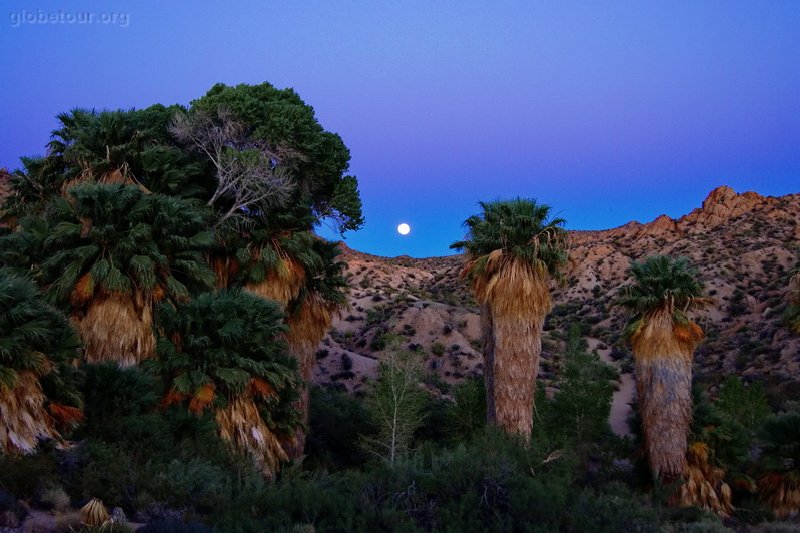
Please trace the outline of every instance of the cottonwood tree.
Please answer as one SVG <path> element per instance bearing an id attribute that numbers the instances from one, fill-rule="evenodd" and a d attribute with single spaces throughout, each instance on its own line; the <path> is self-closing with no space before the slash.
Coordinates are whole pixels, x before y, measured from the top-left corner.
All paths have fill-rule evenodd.
<path id="1" fill-rule="evenodd" d="M 217 186 L 206 204 L 220 210 L 217 226 L 237 215 L 284 205 L 294 187 L 294 182 L 288 169 L 281 164 L 290 157 L 300 157 L 297 153 L 282 147 L 272 145 L 266 141 L 250 138 L 243 123 L 235 119 L 227 109 L 220 107 L 215 112 L 195 111 L 190 114 L 177 112 L 168 129 L 177 140 L 206 155 L 215 167 Z"/>
<path id="2" fill-rule="evenodd" d="M 367 397 L 367 408 L 379 430 L 375 436 L 362 436 L 362 445 L 368 453 L 387 462 L 393 466 L 399 457 L 408 452 L 414 433 L 424 420 L 425 393 L 420 384 L 421 373 L 419 363 L 412 353 L 401 350 L 398 343 L 392 342 L 386 351 L 385 359 L 380 364 L 378 378 Z"/>

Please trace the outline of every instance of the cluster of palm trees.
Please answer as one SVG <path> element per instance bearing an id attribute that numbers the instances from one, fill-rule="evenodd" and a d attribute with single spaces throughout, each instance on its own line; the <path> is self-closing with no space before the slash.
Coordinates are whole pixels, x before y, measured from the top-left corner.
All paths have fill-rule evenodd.
<path id="1" fill-rule="evenodd" d="M 141 111 L 90 112 L 78 110 L 62 115 L 46 158 L 24 159 L 24 169 L 13 176 L 14 192 L 4 211 L 16 227 L 0 243 L 0 446 L 2 454 L 30 453 L 40 439 L 53 438 L 82 420 L 82 407 L 74 379 L 83 364 L 112 362 L 124 367 L 141 365 L 164 379 L 166 390 L 163 405 L 182 405 L 195 414 L 212 411 L 221 436 L 238 452 L 248 454 L 265 475 L 273 477 L 282 461 L 302 456 L 308 419 L 310 381 L 316 347 L 345 301 L 346 282 L 337 244 L 316 237 L 312 228 L 324 216 L 336 221 L 342 230 L 357 228 L 362 222 L 355 178 L 345 175 L 349 154 L 338 136 L 324 131 L 296 93 L 263 86 L 215 87 L 189 108 L 155 106 Z M 483 212 L 467 219 L 468 236 L 452 246 L 466 252 L 462 273 L 474 293 L 481 312 L 488 422 L 529 442 L 533 423 L 533 402 L 544 321 L 552 306 L 550 281 L 562 281 L 569 245 L 563 219 L 551 217 L 551 208 L 529 199 L 480 203 Z M 687 313 L 709 304 L 697 275 L 684 260 L 655 255 L 630 265 L 631 284 L 622 289 L 616 302 L 631 315 L 623 335 L 633 348 L 645 447 L 653 476 L 665 483 L 686 481 L 681 500 L 707 506 L 711 492 L 725 511 L 730 505 L 730 491 L 717 473 L 710 474 L 701 447 L 690 447 L 692 357 L 704 333 Z M 272 179 L 280 173 L 282 194 L 249 196 L 234 188 L 265 185 L 233 181 L 220 188 L 221 171 L 250 167 L 250 179 Z M 201 112 L 205 138 L 214 141 L 214 161 L 202 143 L 184 144 L 170 134 L 179 115 L 184 138 L 191 138 L 192 114 Z M 237 124 L 216 124 L 213 117 L 233 117 Z"/>
<path id="2" fill-rule="evenodd" d="M 345 300 L 346 285 L 338 245 L 315 236 L 312 227 L 327 216 L 343 230 L 357 228 L 362 222 L 355 178 L 345 175 L 349 154 L 338 136 L 322 130 L 311 110 L 293 91 L 261 86 L 215 87 L 189 108 L 156 106 L 142 110 L 97 112 L 77 110 L 61 115 L 46 157 L 23 159 L 24 168 L 12 176 L 13 191 L 1 213 L 13 227 L 0 242 L 0 302 L 11 311 L 0 318 L 0 453 L 31 453 L 40 439 L 53 437 L 82 418 L 81 401 L 72 379 L 85 364 L 114 362 L 121 367 L 141 366 L 165 380 L 164 406 L 183 405 L 194 414 L 212 411 L 222 438 L 236 451 L 249 455 L 266 476 L 274 475 L 282 461 L 302 456 L 308 415 L 308 384 L 315 348 Z M 222 172 L 203 150 L 172 135 L 175 122 L 192 125 L 194 115 L 237 117 L 237 138 L 219 136 L 217 148 L 226 168 L 243 168 L 260 146 L 274 154 L 276 143 L 295 159 L 259 158 L 266 171 L 221 187 Z M 249 196 L 240 189 L 272 187 L 268 177 L 277 173 L 283 175 L 281 196 Z M 214 131 L 226 132 L 225 124 L 203 123 Z"/>
<path id="3" fill-rule="evenodd" d="M 550 207 L 532 200 L 517 199 L 480 204 L 483 212 L 465 220 L 468 234 L 465 240 L 454 243 L 451 247 L 466 251 L 462 273 L 475 295 L 481 313 L 488 420 L 509 433 L 521 435 L 526 443 L 530 439 L 533 416 L 533 401 L 544 320 L 552 305 L 548 284 L 550 280 L 563 281 L 562 270 L 568 261 L 568 241 L 563 219 L 550 217 Z M 707 449 L 702 442 L 689 448 L 688 439 L 692 418 L 692 353 L 705 334 L 687 313 L 710 304 L 698 276 L 685 259 L 656 255 L 631 264 L 629 272 L 632 282 L 621 289 L 616 304 L 628 311 L 629 319 L 623 335 L 633 348 L 638 397 L 647 457 L 654 478 L 665 484 L 683 482 L 677 499 L 683 503 L 704 506 L 723 514 L 730 511 L 731 492 L 717 469 L 709 468 Z"/>

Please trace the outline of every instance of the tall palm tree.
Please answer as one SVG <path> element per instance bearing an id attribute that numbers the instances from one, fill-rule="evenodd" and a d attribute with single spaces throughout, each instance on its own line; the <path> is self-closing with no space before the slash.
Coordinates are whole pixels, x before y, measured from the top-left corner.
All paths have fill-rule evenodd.
<path id="1" fill-rule="evenodd" d="M 44 243 L 45 258 L 41 262 L 42 281 L 56 302 L 68 304 L 85 345 L 84 356 L 88 362 L 114 361 L 123 366 L 130 366 L 152 356 L 155 344 L 152 328 L 152 306 L 165 298 L 180 300 L 188 298 L 191 291 L 213 287 L 214 277 L 202 254 L 214 241 L 213 233 L 207 230 L 207 214 L 184 200 L 157 194 L 145 194 L 135 186 L 116 184 L 85 184 L 69 189 L 69 200 L 57 198 L 52 207 L 51 230 Z"/>
<path id="2" fill-rule="evenodd" d="M 638 398 L 649 465 L 654 476 L 668 484 L 681 479 L 687 474 L 687 440 L 692 418 L 692 398 L 691 393 L 693 352 L 704 335 L 702 329 L 687 316 L 688 311 L 708 305 L 711 301 L 703 296 L 703 285 L 685 258 L 673 259 L 667 256 L 655 255 L 631 264 L 629 272 L 634 284 L 621 288 L 617 303 L 631 314 L 623 335 L 631 344 L 634 351 Z"/>
<path id="3" fill-rule="evenodd" d="M 305 267 L 304 274 L 305 282 L 301 288 L 298 295 L 288 306 L 287 324 L 290 328 L 285 334 L 290 353 L 297 361 L 301 377 L 305 383 L 295 407 L 299 412 L 303 425 L 283 441 L 284 448 L 291 459 L 296 459 L 302 456 L 305 446 L 306 433 L 309 417 L 309 391 L 315 360 L 316 350 L 335 317 L 346 304 L 346 292 L 348 285 L 343 273 L 346 264 L 338 259 L 341 252 L 338 243 L 317 238 L 312 243 L 313 262 Z"/>
<path id="4" fill-rule="evenodd" d="M 243 291 L 223 289 L 216 293 L 204 293 L 187 303 L 174 306 L 166 304 L 159 308 L 158 318 L 161 334 L 158 344 L 158 360 L 147 363 L 168 381 L 168 392 L 164 400 L 165 406 L 175 403 L 186 404 L 191 412 L 199 415 L 209 408 L 214 414 L 220 435 L 235 450 L 249 455 L 261 471 L 268 477 L 274 476 L 287 456 L 281 445 L 277 434 L 280 430 L 291 431 L 296 424 L 290 404 L 295 398 L 299 383 L 295 362 L 285 354 L 286 348 L 280 337 L 286 327 L 282 322 L 283 314 L 277 304 Z"/>
<path id="5" fill-rule="evenodd" d="M 33 453 L 40 439 L 58 438 L 58 431 L 76 424 L 82 417 L 82 407 L 76 384 L 76 371 L 70 364 L 78 357 L 80 345 L 75 332 L 63 315 L 45 303 L 30 280 L 18 276 L 7 269 L 0 269 L 0 343 L 0 455 Z"/>
<path id="6" fill-rule="evenodd" d="M 451 248 L 466 250 L 466 256 L 462 274 L 468 281 L 480 307 L 483 331 L 484 370 L 487 393 L 487 416 L 490 423 L 496 424 L 508 432 L 522 435 L 527 440 L 530 436 L 532 425 L 533 396 L 541 349 L 541 336 L 544 320 L 552 305 L 548 281 L 552 278 L 561 280 L 561 269 L 568 259 L 568 241 L 563 218 L 550 218 L 551 207 L 532 200 L 519 199 L 479 203 L 484 212 L 467 219 L 468 236 L 465 240 L 454 243 Z"/>

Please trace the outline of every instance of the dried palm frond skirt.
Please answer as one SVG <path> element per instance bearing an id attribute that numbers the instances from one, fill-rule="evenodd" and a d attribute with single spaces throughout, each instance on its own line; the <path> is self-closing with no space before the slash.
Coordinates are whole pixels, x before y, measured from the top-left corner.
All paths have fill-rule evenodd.
<path id="1" fill-rule="evenodd" d="M 154 357 L 155 339 L 152 328 L 152 310 L 149 302 L 136 302 L 129 296 L 115 294 L 90 304 L 87 314 L 78 323 L 78 328 L 85 345 L 84 358 L 88 363 L 114 362 L 123 367 L 135 366 L 143 360 Z"/>
<path id="2" fill-rule="evenodd" d="M 216 410 L 215 417 L 221 438 L 227 442 L 233 450 L 250 456 L 259 470 L 268 478 L 273 478 L 280 468 L 280 463 L 288 459 L 276 436 L 266 425 L 260 415 L 257 407 L 251 398 L 239 397 L 229 403 L 227 407 Z"/>
<path id="3" fill-rule="evenodd" d="M 790 515 L 800 513 L 800 471 L 795 470 L 790 472 L 773 472 L 765 474 L 758 479 L 758 486 L 760 490 L 761 498 L 770 508 L 777 518 L 782 519 Z"/>
<path id="4" fill-rule="evenodd" d="M 722 468 L 715 467 L 709 462 L 710 452 L 708 446 L 701 442 L 694 442 L 688 449 L 687 458 L 688 462 L 687 473 L 680 492 L 680 503 L 684 505 L 695 506 L 708 510 L 722 516 L 728 516 L 732 511 L 732 492 L 728 484 L 724 482 L 725 472 Z"/>
<path id="5" fill-rule="evenodd" d="M 45 408 L 46 399 L 38 378 L 32 372 L 20 372 L 13 390 L 0 386 L 0 454 L 7 455 L 28 454 L 34 452 L 39 440 L 54 438 L 58 436 L 53 424 L 53 420 Z"/>

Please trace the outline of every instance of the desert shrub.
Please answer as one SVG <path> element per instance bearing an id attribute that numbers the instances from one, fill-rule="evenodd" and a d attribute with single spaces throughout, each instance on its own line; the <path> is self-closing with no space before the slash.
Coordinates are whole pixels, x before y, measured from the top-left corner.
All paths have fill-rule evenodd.
<path id="1" fill-rule="evenodd" d="M 574 448 L 586 451 L 597 444 L 601 438 L 610 433 L 608 421 L 613 391 L 611 381 L 618 377 L 614 369 L 600 360 L 596 353 L 587 353 L 587 342 L 580 336 L 580 327 L 573 325 L 569 330 L 565 345 L 563 371 L 557 382 L 558 393 L 548 402 L 540 391 L 536 403 L 539 417 L 543 421 L 540 429 L 547 439 L 557 445 L 568 443 Z"/>
<path id="2" fill-rule="evenodd" d="M 332 469 L 339 469 L 361 465 L 366 461 L 366 457 L 358 446 L 358 434 L 371 434 L 376 431 L 362 402 L 357 400 L 345 393 L 328 388 L 314 387 L 311 392 L 309 423 L 309 432 L 306 445 L 306 467 Z"/>
<path id="3" fill-rule="evenodd" d="M 66 487 L 76 501 L 85 501 L 91 498 L 100 498 L 108 508 L 120 506 L 130 508 L 139 475 L 139 471 L 130 455 L 121 445 L 106 443 L 99 441 L 87 441 L 82 444 L 79 452 L 80 458 L 80 469 L 75 486 Z"/>
<path id="4" fill-rule="evenodd" d="M 44 447 L 34 455 L 20 456 L 0 456 L 0 487 L 6 490 L 18 498 L 23 499 L 30 499 L 34 498 L 37 490 L 41 487 L 58 483 L 57 465 L 51 447 Z"/>
<path id="5" fill-rule="evenodd" d="M 69 496 L 61 486 L 56 485 L 41 488 L 38 492 L 36 500 L 37 504 L 48 510 L 54 510 L 58 512 L 63 512 L 69 509 L 71 501 Z"/>
<path id="6" fill-rule="evenodd" d="M 445 345 L 442 343 L 437 341 L 431 344 L 431 352 L 438 357 L 442 356 L 445 352 Z"/>
<path id="7" fill-rule="evenodd" d="M 159 382 L 136 368 L 121 368 L 113 364 L 86 365 L 86 377 L 83 389 L 85 404 L 86 421 L 79 434 L 93 440 L 117 444 L 143 457 L 170 451 L 173 444 L 168 424 L 163 415 L 157 409 L 159 401 Z"/>
<path id="8" fill-rule="evenodd" d="M 461 384 L 455 387 L 452 392 L 453 400 L 448 409 L 445 426 L 452 442 L 459 442 L 479 434 L 486 428 L 486 394 L 484 381 L 482 377 L 468 378 Z"/>
<path id="9" fill-rule="evenodd" d="M 378 351 L 382 350 L 386 348 L 387 342 L 386 335 L 382 333 L 377 333 L 371 341 L 369 346 L 371 351 Z"/>
<path id="10" fill-rule="evenodd" d="M 151 522 L 136 531 L 139 533 L 212 533 L 214 530 L 209 526 L 199 522 L 193 522 L 187 523 L 178 519 L 165 519 Z"/>
<path id="11" fill-rule="evenodd" d="M 14 521 L 21 522 L 28 512 L 19 504 L 15 495 L 1 487 L 0 488 L 0 528 L 12 526 Z"/>

